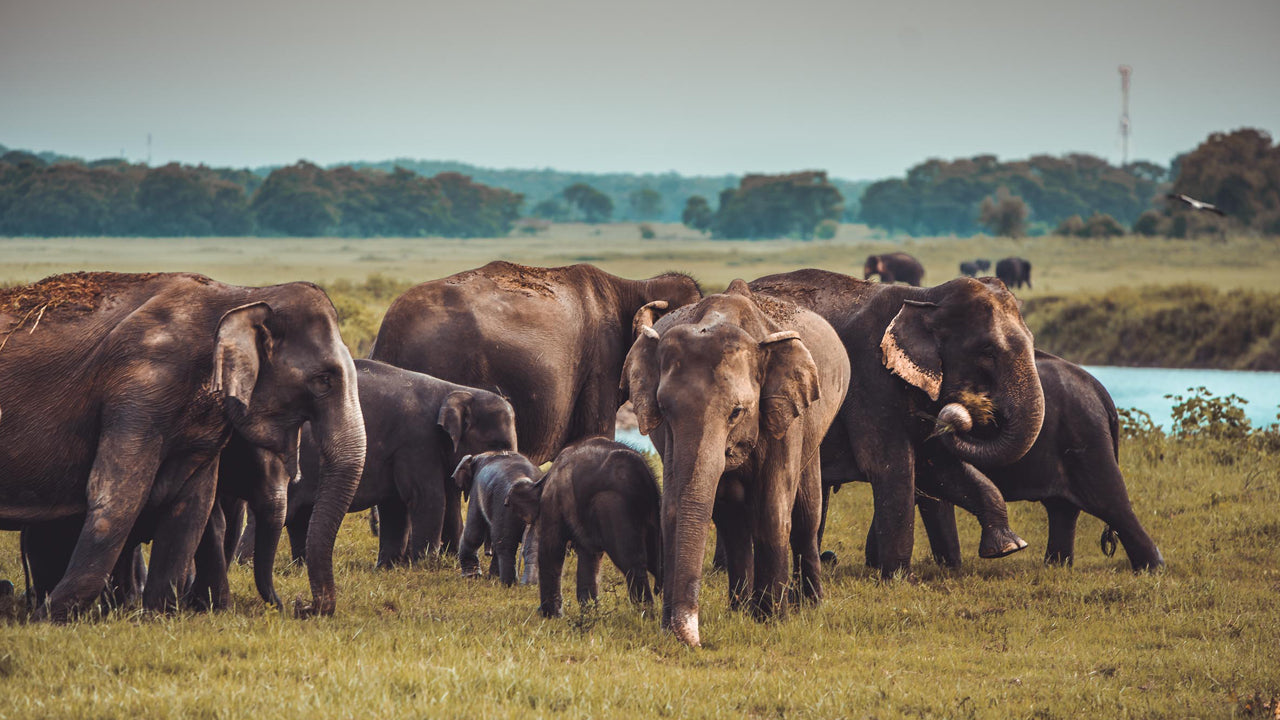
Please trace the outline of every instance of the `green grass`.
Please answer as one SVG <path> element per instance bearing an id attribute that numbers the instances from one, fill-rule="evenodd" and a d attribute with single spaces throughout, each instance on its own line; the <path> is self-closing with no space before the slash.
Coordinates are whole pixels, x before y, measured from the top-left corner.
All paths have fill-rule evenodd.
<path id="1" fill-rule="evenodd" d="M 918 582 L 881 583 L 859 563 L 871 499 L 866 486 L 850 486 L 834 497 L 827 544 L 842 560 L 826 577 L 826 603 L 762 625 L 726 608 L 726 576 L 708 572 L 703 591 L 703 649 L 690 651 L 659 631 L 656 616 L 629 607 L 620 575 L 607 562 L 601 605 L 585 612 L 569 601 L 564 620 L 538 618 L 536 589 L 462 578 L 452 564 L 374 572 L 375 543 L 360 515 L 345 523 L 336 553 L 340 603 L 336 617 L 301 621 L 269 611 L 255 598 L 249 568 L 233 569 L 234 608 L 223 613 L 152 616 L 130 610 L 64 627 L 0 621 L 0 717 L 222 717 L 245 716 L 602 717 L 1227 717 L 1280 696 L 1280 610 L 1280 525 L 1273 513 L 1280 496 L 1277 458 L 1256 452 L 1234 459 L 1220 447 L 1148 438 L 1125 447 L 1123 464 L 1137 511 L 1170 563 L 1163 573 L 1133 575 L 1121 555 L 1107 559 L 1096 549 L 1101 522 L 1081 518 L 1075 569 L 1049 568 L 1039 563 L 1047 530 L 1039 505 L 1013 505 L 1012 522 L 1032 547 L 996 562 L 970 558 L 961 572 L 943 571 L 919 560 L 928 556 L 922 531 L 917 533 Z M 0 535 L 0 577 L 19 577 L 15 534 Z M 279 574 L 282 597 L 306 594 L 305 572 L 289 567 Z M 972 554 L 977 542 L 977 524 L 962 517 L 962 538 Z M 572 558 L 566 569 L 566 596 L 572 597 Z"/>

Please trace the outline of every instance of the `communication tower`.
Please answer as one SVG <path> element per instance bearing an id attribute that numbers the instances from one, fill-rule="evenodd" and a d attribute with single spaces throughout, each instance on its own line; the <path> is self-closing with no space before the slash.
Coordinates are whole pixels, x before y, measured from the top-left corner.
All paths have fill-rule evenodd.
<path id="1" fill-rule="evenodd" d="M 1128 164 L 1128 147 L 1130 131 L 1129 100 L 1130 77 L 1132 72 L 1131 66 L 1121 64 L 1118 68 L 1121 78 L 1122 104 L 1119 129 L 1122 149 L 1122 167 Z"/>

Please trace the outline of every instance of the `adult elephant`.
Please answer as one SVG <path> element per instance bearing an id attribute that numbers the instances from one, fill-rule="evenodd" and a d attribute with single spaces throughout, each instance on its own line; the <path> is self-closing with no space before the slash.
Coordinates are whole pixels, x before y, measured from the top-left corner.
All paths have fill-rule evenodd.
<path id="1" fill-rule="evenodd" d="M 378 332 L 371 358 L 464 385 L 493 391 L 508 398 L 514 408 L 520 451 L 536 464 L 548 462 L 568 443 L 597 434 L 612 437 L 619 401 L 617 389 L 624 359 L 632 341 L 632 320 L 638 308 L 659 300 L 673 308 L 696 301 L 702 296 L 696 281 L 685 275 L 671 272 L 645 280 L 623 279 L 586 264 L 552 268 L 529 267 L 496 260 L 483 267 L 412 287 L 391 304 Z M 451 490 L 444 532 L 445 549 L 456 549 L 461 533 L 460 493 Z"/>
<path id="2" fill-rule="evenodd" d="M 1119 420 L 1113 401 L 1103 385 L 1081 367 L 1048 353 L 1036 351 L 1036 363 L 1045 398 L 1046 413 L 1043 427 L 1037 440 L 1023 458 L 1006 466 L 984 465 L 976 468 L 991 479 L 1007 501 L 1041 501 L 1048 514 L 1049 535 L 1045 555 L 1046 563 L 1070 565 L 1073 561 L 1076 521 L 1082 510 L 1106 522 L 1108 529 L 1104 534 L 1104 545 L 1111 532 L 1116 532 L 1134 571 L 1155 569 L 1165 564 L 1162 555 L 1133 510 L 1119 465 Z M 947 503 L 921 502 L 920 509 L 935 557 L 945 564 L 959 567 L 960 553 L 953 509 Z M 956 474 L 974 471 L 935 446 L 922 469 L 942 483 L 952 482 Z M 965 413 L 960 425 L 972 424 L 975 413 Z"/>
<path id="3" fill-rule="evenodd" d="M 298 428 L 309 419 L 316 428 L 324 459 L 322 507 L 307 544 L 313 604 L 306 612 L 332 613 L 337 602 L 332 569 L 332 544 L 363 467 L 365 442 L 352 359 L 339 335 L 336 311 L 321 289 L 303 282 L 255 289 L 230 286 L 193 274 L 73 273 L 0 292 L 0 322 L 8 327 L 0 358 L 0 529 L 17 529 L 85 514 L 66 571 L 35 616 L 62 620 L 97 597 L 127 541 L 154 541 L 143 606 L 155 610 L 174 606 L 213 503 L 219 454 L 233 430 L 255 445 L 283 455 L 295 453 Z"/>
<path id="4" fill-rule="evenodd" d="M 1007 257 L 998 261 L 996 265 L 996 276 L 1008 287 L 1012 289 L 1020 289 L 1024 283 L 1028 289 L 1032 289 L 1031 278 L 1031 262 L 1019 257 Z"/>
<path id="5" fill-rule="evenodd" d="M 878 275 L 881 282 L 887 284 L 892 284 L 898 281 L 917 287 L 921 286 L 924 273 L 924 269 L 921 263 L 915 258 L 907 253 L 897 252 L 869 256 L 864 264 L 864 280 L 868 280 L 874 275 Z"/>
<path id="6" fill-rule="evenodd" d="M 936 439 L 955 456 L 979 466 L 995 466 L 1017 462 L 1035 442 L 1044 419 L 1044 398 L 1034 361 L 1032 338 L 1017 308 L 1016 300 L 998 280 L 961 278 L 927 289 L 869 283 L 836 273 L 811 269 L 763 277 L 750 284 L 753 291 L 791 300 L 825 318 L 834 327 L 847 351 L 857 382 L 853 384 L 822 447 L 822 476 L 827 486 L 860 479 L 871 482 L 875 507 L 873 524 L 879 557 L 869 559 L 887 577 L 909 567 L 913 544 L 916 458 L 935 430 L 934 420 L 945 406 L 976 392 L 988 397 L 999 431 L 991 434 L 945 433 Z M 984 525 L 984 555 L 999 556 L 1026 546 L 1008 527 L 1002 499 L 981 479 L 971 477 L 953 491 L 987 505 L 989 516 Z"/>
<path id="7" fill-rule="evenodd" d="M 747 599 L 756 617 L 770 616 L 781 604 L 789 581 L 789 545 L 795 554 L 802 592 L 814 601 L 821 598 L 818 532 L 821 515 L 820 444 L 849 387 L 849 363 L 838 336 L 822 318 L 792 304 L 752 294 L 743 280 L 735 280 L 726 291 L 653 320 L 653 305 L 640 309 L 635 318 L 639 334 L 627 357 L 622 385 L 634 405 L 641 432 L 651 436 L 662 458 L 664 479 L 661 506 L 663 565 L 663 625 L 689 646 L 700 645 L 698 595 L 709 522 L 714 521 L 725 546 L 732 605 Z"/>

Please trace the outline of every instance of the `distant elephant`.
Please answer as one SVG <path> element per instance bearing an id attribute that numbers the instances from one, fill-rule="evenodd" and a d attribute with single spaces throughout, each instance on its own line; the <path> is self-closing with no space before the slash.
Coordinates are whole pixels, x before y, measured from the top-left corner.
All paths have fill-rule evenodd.
<path id="1" fill-rule="evenodd" d="M 534 529 L 538 551 L 540 598 L 539 613 L 548 618 L 562 615 L 561 579 L 566 548 L 571 542 L 577 555 L 577 600 L 583 604 L 597 600 L 601 556 L 605 553 L 624 574 L 632 603 L 652 604 L 652 597 L 646 573 L 654 574 L 656 590 L 661 590 L 661 532 L 659 516 L 660 490 L 643 456 L 627 446 L 598 436 L 574 443 L 560 453 L 541 481 L 515 481 L 506 502 Z"/>
<path id="2" fill-rule="evenodd" d="M 535 268 L 497 261 L 479 268 L 413 287 L 394 301 L 386 313 L 369 357 L 460 384 L 490 390 L 508 398 L 515 409 L 517 434 L 522 452 L 536 464 L 548 462 L 568 443 L 594 435 L 613 436 L 616 413 L 621 402 L 616 394 L 623 362 L 632 341 L 632 317 L 643 304 L 661 300 L 673 308 L 696 301 L 702 296 L 697 283 L 688 276 L 670 272 L 647 280 L 623 279 L 586 264 L 554 268 Z M 452 491 L 444 534 L 445 549 L 456 549 L 461 525 L 460 502 Z"/>
<path id="3" fill-rule="evenodd" d="M 487 538 L 491 540 L 494 557 L 489 574 L 496 573 L 503 584 L 509 586 L 516 583 L 516 554 L 525 535 L 526 523 L 517 510 L 506 503 L 513 486 L 522 481 L 533 482 L 541 477 L 541 472 L 523 455 L 510 451 L 494 451 L 464 457 L 453 472 L 453 478 L 459 489 L 469 497 L 467 521 L 459 552 L 462 575 L 472 577 L 480 575 L 479 553 Z"/>
<path id="4" fill-rule="evenodd" d="M 983 259 L 977 259 L 970 261 L 962 261 L 959 267 L 962 275 L 968 277 L 976 277 L 981 273 L 986 273 L 990 268 L 991 264 L 989 260 Z"/>
<path id="5" fill-rule="evenodd" d="M 992 479 L 1007 501 L 1041 501 L 1049 514 L 1049 537 L 1045 557 L 1047 563 L 1069 565 L 1073 562 L 1076 520 L 1081 509 L 1101 519 L 1118 534 L 1134 571 L 1158 568 L 1164 564 L 1163 557 L 1133 511 L 1118 462 L 1119 444 L 1118 415 L 1110 395 L 1100 383 L 1081 367 L 1045 352 L 1037 351 L 1036 362 L 1044 393 L 1046 409 L 1045 422 L 1037 441 L 1021 460 L 1006 466 L 980 466 L 980 470 Z M 936 512 L 938 519 L 926 521 L 935 556 L 947 565 L 959 566 L 960 555 L 953 511 L 945 504 L 937 508 L 921 503 L 921 516 Z M 953 474 L 964 469 L 939 447 L 923 472 L 937 474 L 939 483 L 951 482 Z"/>
<path id="6" fill-rule="evenodd" d="M 85 514 L 66 570 L 35 617 L 62 621 L 97 598 L 127 544 L 152 541 L 151 566 L 142 599 L 147 610 L 174 607 L 212 508 L 220 452 L 233 430 L 254 445 L 287 455 L 302 423 L 311 420 L 323 447 L 322 493 L 308 555 L 313 604 L 303 612 L 333 613 L 337 601 L 331 562 L 334 539 L 364 463 L 365 441 L 352 359 L 339 334 L 336 310 L 322 291 L 308 282 L 256 288 L 230 286 L 193 274 L 72 273 L 0 291 L 0 322 L 10 327 L 0 360 L 0 529 L 14 530 Z"/>
<path id="7" fill-rule="evenodd" d="M 832 272 L 810 269 L 763 277 L 750 284 L 755 292 L 791 300 L 819 314 L 833 325 L 853 366 L 854 382 L 822 447 L 822 473 L 825 486 L 863 479 L 872 483 L 877 556 L 868 560 L 887 577 L 909 568 L 913 545 L 917 456 L 931 439 L 939 412 L 971 392 L 989 397 L 998 433 L 947 433 L 935 439 L 957 457 L 981 466 L 1010 464 L 1022 457 L 1037 439 L 1044 417 L 1044 398 L 1035 364 L 1031 337 L 1017 308 L 1016 300 L 998 280 L 961 278 L 927 289 L 869 283 Z M 995 557 L 1026 546 L 1009 527 L 1003 500 L 985 478 L 967 477 L 946 490 L 983 506 L 983 555 Z"/>
<path id="8" fill-rule="evenodd" d="M 849 361 L 832 327 L 817 315 L 792 304 L 753 294 L 742 280 L 734 280 L 724 294 L 713 295 L 654 320 L 655 306 L 642 307 L 634 320 L 639 331 L 624 366 L 623 388 L 635 408 L 640 431 L 650 436 L 662 458 L 663 625 L 689 646 L 700 645 L 698 596 L 709 521 L 714 521 L 725 546 L 731 605 L 737 607 L 746 600 L 757 619 L 781 609 L 791 577 L 787 567 L 794 553 L 800 593 L 816 602 L 822 597 L 818 540 L 822 493 L 818 449 L 849 385 Z"/>
<path id="9" fill-rule="evenodd" d="M 896 252 L 869 256 L 864 265 L 864 280 L 868 280 L 874 275 L 878 275 L 881 283 L 890 284 L 899 281 L 920 288 L 924 274 L 924 269 L 921 263 L 915 258 L 907 253 Z"/>
<path id="10" fill-rule="evenodd" d="M 1032 290 L 1031 277 L 1031 265 L 1030 261 L 1017 257 L 1008 257 L 998 261 L 996 265 L 996 276 L 1011 289 L 1020 289 L 1023 284 Z"/>

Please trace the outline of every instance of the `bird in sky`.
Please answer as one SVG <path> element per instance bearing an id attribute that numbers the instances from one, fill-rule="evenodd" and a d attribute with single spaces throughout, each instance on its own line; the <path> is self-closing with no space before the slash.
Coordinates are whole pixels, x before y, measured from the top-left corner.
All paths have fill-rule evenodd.
<path id="1" fill-rule="evenodd" d="M 1169 193 L 1166 197 L 1170 199 L 1180 201 L 1195 210 L 1211 212 L 1224 217 L 1227 214 L 1214 205 L 1206 202 L 1201 201 L 1184 194 L 1179 194 Z"/>

